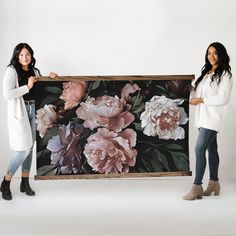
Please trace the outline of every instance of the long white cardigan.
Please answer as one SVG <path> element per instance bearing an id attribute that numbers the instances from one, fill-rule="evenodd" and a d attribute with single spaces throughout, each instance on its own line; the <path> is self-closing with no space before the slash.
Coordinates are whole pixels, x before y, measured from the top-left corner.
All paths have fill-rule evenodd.
<path id="1" fill-rule="evenodd" d="M 25 104 L 23 99 L 23 95 L 29 92 L 27 85 L 21 86 L 19 87 L 17 72 L 13 67 L 9 66 L 6 70 L 3 81 L 3 94 L 5 98 L 8 102 L 8 110 L 7 114 L 8 124 L 9 138 L 10 148 L 16 151 L 23 151 L 27 150 L 31 148 L 33 144 L 32 137 L 32 133 L 27 112 Z M 38 73 L 35 69 L 35 73 L 38 77 Z"/>
<path id="2" fill-rule="evenodd" d="M 203 98 L 204 101 L 205 102 L 195 106 L 195 126 L 199 128 L 201 127 L 217 131 L 221 130 L 222 124 L 227 113 L 227 108 L 232 86 L 232 80 L 227 72 L 221 76 L 221 81 L 218 85 L 216 80 L 211 83 L 211 75 L 206 75 L 198 85 L 196 91 L 191 91 L 190 97 Z M 195 86 L 195 80 L 191 85 Z"/>

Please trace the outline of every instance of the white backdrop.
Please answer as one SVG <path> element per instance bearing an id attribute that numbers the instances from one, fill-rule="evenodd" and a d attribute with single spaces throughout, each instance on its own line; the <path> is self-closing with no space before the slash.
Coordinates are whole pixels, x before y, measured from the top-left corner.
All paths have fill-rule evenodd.
<path id="1" fill-rule="evenodd" d="M 6 67 L 10 60 L 13 49 L 19 42 L 28 42 L 35 51 L 36 64 L 44 76 L 53 70 L 60 75 L 133 75 L 194 74 L 198 77 L 204 62 L 205 50 L 212 41 L 219 41 L 225 45 L 231 58 L 232 73 L 236 67 L 236 38 L 234 21 L 236 23 L 236 0 L 177 0 L 83 0 L 0 0 L 0 75 L 2 79 Z M 235 117 L 236 106 L 234 102 L 235 90 L 235 85 L 232 92 L 228 115 L 223 125 L 224 129 L 218 136 L 219 149 L 221 161 L 220 172 L 220 177 L 226 179 L 236 179 L 235 151 L 234 153 L 236 127 L 233 117 Z M 0 102 L 0 123 L 1 137 L 0 148 L 1 152 L 0 159 L 0 177 L 5 174 L 10 155 L 8 139 L 6 116 L 6 104 L 1 91 Z M 193 111 L 191 107 L 190 114 L 190 166 L 193 173 L 195 163 L 194 148 L 197 132 L 193 125 Z M 35 174 L 35 160 L 32 172 Z M 2 92 L 2 82 L 0 88 Z"/>

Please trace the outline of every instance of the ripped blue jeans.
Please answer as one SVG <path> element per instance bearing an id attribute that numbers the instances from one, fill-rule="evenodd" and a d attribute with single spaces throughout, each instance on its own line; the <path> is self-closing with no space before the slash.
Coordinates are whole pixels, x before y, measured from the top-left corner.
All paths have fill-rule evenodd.
<path id="1" fill-rule="evenodd" d="M 11 160 L 10 161 L 8 167 L 7 175 L 13 176 L 21 165 L 22 169 L 22 173 L 25 172 L 30 172 L 32 160 L 33 147 L 32 145 L 31 149 L 24 151 L 13 151 Z M 31 127 L 32 133 L 33 143 L 35 142 L 36 138 L 35 119 L 35 105 L 34 103 L 32 104 L 26 104 L 26 108 L 28 115 Z"/>

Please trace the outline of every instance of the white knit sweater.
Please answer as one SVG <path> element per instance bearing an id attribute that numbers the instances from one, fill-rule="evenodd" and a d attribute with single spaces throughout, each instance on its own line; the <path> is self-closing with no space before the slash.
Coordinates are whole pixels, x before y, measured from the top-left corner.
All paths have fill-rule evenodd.
<path id="1" fill-rule="evenodd" d="M 195 126 L 199 128 L 201 127 L 217 131 L 221 129 L 223 121 L 227 111 L 227 106 L 229 99 L 231 91 L 232 83 L 232 77 L 231 80 L 228 73 L 223 74 L 219 85 L 215 79 L 212 83 L 211 78 L 212 74 L 206 74 L 202 81 L 198 85 L 196 91 L 192 91 L 190 95 L 191 98 L 195 97 L 196 98 L 203 98 L 204 102 L 199 104 L 195 106 Z M 191 84 L 194 86 L 196 81 Z"/>
<path id="2" fill-rule="evenodd" d="M 24 151 L 30 149 L 32 146 L 32 134 L 31 129 L 25 104 L 23 99 L 23 95 L 29 92 L 27 85 L 21 86 L 19 87 L 17 72 L 14 68 L 10 66 L 6 70 L 3 81 L 3 94 L 5 98 L 8 102 L 8 110 L 7 114 L 8 124 L 9 138 L 10 148 L 16 151 Z M 35 69 L 35 74 L 38 75 L 38 73 Z"/>

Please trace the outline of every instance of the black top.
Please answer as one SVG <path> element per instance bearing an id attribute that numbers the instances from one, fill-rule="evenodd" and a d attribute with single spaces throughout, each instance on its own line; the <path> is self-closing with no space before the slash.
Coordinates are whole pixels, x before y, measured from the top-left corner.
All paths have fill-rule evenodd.
<path id="1" fill-rule="evenodd" d="M 27 85 L 28 83 L 28 78 L 32 76 L 36 76 L 35 75 L 33 68 L 31 68 L 27 71 L 23 70 L 24 69 L 20 70 L 19 82 L 19 86 Z M 29 94 L 28 92 L 27 94 L 23 95 L 23 99 L 26 101 L 33 100 L 35 100 L 34 86 L 29 90 Z"/>

